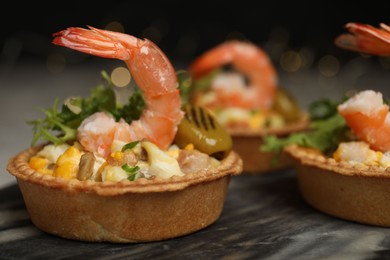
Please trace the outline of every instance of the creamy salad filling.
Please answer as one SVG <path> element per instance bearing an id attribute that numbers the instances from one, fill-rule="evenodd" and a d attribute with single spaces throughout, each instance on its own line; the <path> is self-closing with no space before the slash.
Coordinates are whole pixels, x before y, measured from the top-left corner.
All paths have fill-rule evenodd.
<path id="1" fill-rule="evenodd" d="M 219 109 L 212 111 L 218 121 L 225 127 L 229 129 L 248 129 L 255 130 L 271 128 L 280 128 L 286 125 L 287 123 L 284 117 L 280 113 L 273 111 L 264 111 L 256 109 L 250 110 L 242 108 L 236 107 L 231 107 L 229 108 Z"/>
<path id="2" fill-rule="evenodd" d="M 120 141 L 113 141 L 111 149 L 111 153 L 106 159 L 96 153 L 88 152 L 77 142 L 70 145 L 65 143 L 60 145 L 48 144 L 34 156 L 29 160 L 29 166 L 33 169 L 43 174 L 49 174 L 55 177 L 61 177 L 65 179 L 73 179 L 98 181 L 107 181 L 118 182 L 126 179 L 133 181 L 139 178 L 144 178 L 148 179 L 159 178 L 165 179 L 175 176 L 182 176 L 189 173 L 193 173 L 217 167 L 220 165 L 220 161 L 210 156 L 195 149 L 192 144 L 187 145 L 184 149 L 180 149 L 177 145 L 171 145 L 168 150 L 162 150 L 153 143 L 145 140 L 128 143 Z"/>

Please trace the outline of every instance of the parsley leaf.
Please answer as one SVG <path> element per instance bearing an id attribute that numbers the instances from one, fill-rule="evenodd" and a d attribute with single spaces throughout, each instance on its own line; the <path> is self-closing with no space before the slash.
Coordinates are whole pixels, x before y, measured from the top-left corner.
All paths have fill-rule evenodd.
<path id="1" fill-rule="evenodd" d="M 203 77 L 197 80 L 192 80 L 191 76 L 187 71 L 183 70 L 177 72 L 179 87 L 181 98 L 183 104 L 190 102 L 194 95 L 194 93 L 200 92 L 204 92 L 210 88 L 211 82 L 217 74 L 221 72 L 221 69 L 215 69 Z"/>
<path id="2" fill-rule="evenodd" d="M 265 136 L 263 145 L 260 148 L 261 151 L 271 151 L 279 155 L 286 146 L 293 144 L 306 147 L 315 148 L 326 154 L 332 153 L 338 146 L 340 142 L 353 139 L 350 128 L 346 124 L 344 118 L 337 113 L 337 106 L 339 103 L 323 99 L 312 103 L 309 107 L 310 116 L 312 121 L 310 125 L 309 130 L 304 132 L 294 133 L 286 137 L 278 137 L 274 135 Z"/>
<path id="3" fill-rule="evenodd" d="M 131 149 L 138 145 L 139 143 L 139 141 L 133 141 L 135 142 L 131 142 L 126 144 L 122 147 L 121 152 L 124 152 L 126 150 Z"/>
<path id="4" fill-rule="evenodd" d="M 122 169 L 127 173 L 129 177 L 128 176 L 128 180 L 133 181 L 135 180 L 136 175 L 140 169 L 140 167 L 138 166 L 131 167 L 127 164 L 123 164 L 125 165 L 122 165 Z"/>
<path id="5" fill-rule="evenodd" d="M 179 86 L 180 94 L 182 103 L 188 103 L 191 97 L 193 89 L 191 88 L 192 80 L 191 76 L 187 71 L 183 70 L 179 70 L 181 71 L 177 71 L 178 84 Z"/>
<path id="6" fill-rule="evenodd" d="M 140 117 L 145 107 L 145 102 L 143 96 L 141 92 L 137 87 L 129 98 L 128 103 L 122 107 L 118 107 L 117 109 L 112 111 L 112 113 L 116 119 L 117 121 L 121 118 L 122 118 L 127 122 L 129 123 L 134 120 L 138 120 Z"/>
<path id="7" fill-rule="evenodd" d="M 34 134 L 31 146 L 35 145 L 38 140 L 45 140 L 53 143 L 57 145 L 68 141 L 75 140 L 78 127 L 84 119 L 97 112 L 104 111 L 112 114 L 118 120 L 122 118 L 129 123 L 133 120 L 138 120 L 145 106 L 145 104 L 142 93 L 137 89 L 129 98 L 129 103 L 121 107 L 117 104 L 114 90 L 114 86 L 108 74 L 104 71 L 101 71 L 102 83 L 91 90 L 90 96 L 85 98 L 79 97 L 73 97 L 64 102 L 60 110 L 57 109 L 58 105 L 58 99 L 56 99 L 52 107 L 48 109 L 41 109 L 46 117 L 41 119 L 26 122 L 33 126 Z"/>

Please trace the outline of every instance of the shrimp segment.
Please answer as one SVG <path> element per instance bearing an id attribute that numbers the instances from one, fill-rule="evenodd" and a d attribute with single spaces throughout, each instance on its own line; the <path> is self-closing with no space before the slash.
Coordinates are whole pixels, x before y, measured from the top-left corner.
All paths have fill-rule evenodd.
<path id="1" fill-rule="evenodd" d="M 390 27 L 383 23 L 380 24 L 380 28 L 376 28 L 370 25 L 357 23 L 347 23 L 346 27 L 350 34 L 343 34 L 339 36 L 335 39 L 335 44 L 340 47 L 354 51 L 377 55 L 390 56 Z"/>
<path id="2" fill-rule="evenodd" d="M 167 149 L 172 142 L 177 130 L 177 126 L 183 116 L 181 109 L 181 103 L 176 74 L 174 69 L 171 63 L 162 51 L 153 43 L 147 39 L 143 40 L 127 34 L 98 29 L 91 27 L 88 29 L 73 27 L 69 28 L 53 34 L 54 38 L 52 43 L 62 46 L 93 55 L 105 58 L 110 58 L 122 60 L 126 63 L 133 78 L 143 93 L 146 106 L 139 120 L 133 121 L 128 128 L 129 134 L 123 134 L 124 126 L 119 123 L 115 122 L 114 129 L 109 138 L 99 145 L 93 144 L 90 138 L 93 134 L 96 140 L 96 132 L 91 132 L 89 128 L 82 124 L 78 130 L 78 136 L 82 144 L 86 145 L 86 149 L 95 153 L 97 147 L 101 147 L 101 153 L 106 155 L 116 132 L 122 132 L 121 136 L 126 136 L 123 141 L 127 142 L 144 139 L 147 139 L 153 142 L 163 149 Z M 100 115 L 93 118 L 87 118 L 89 123 L 105 116 Z M 99 135 L 107 135 L 102 130 Z M 106 121 L 111 121 L 105 118 Z"/>
<path id="3" fill-rule="evenodd" d="M 359 139 L 368 143 L 372 148 L 383 152 L 390 151 L 390 120 L 389 107 L 383 103 L 382 94 L 371 90 L 365 90 L 357 94 L 338 106 L 338 111 L 345 119 L 347 124 Z"/>
<path id="4" fill-rule="evenodd" d="M 252 43 L 233 40 L 219 45 L 205 53 L 194 61 L 190 66 L 189 71 L 195 80 L 203 76 L 217 68 L 227 64 L 232 64 L 235 69 L 244 74 L 249 80 L 249 88 L 245 86 L 231 86 L 213 87 L 220 100 L 223 106 L 230 105 L 248 108 L 269 108 L 272 104 L 273 99 L 276 91 L 277 83 L 277 78 L 276 71 L 266 53 Z M 248 95 L 244 94 L 247 92 L 252 92 Z"/>

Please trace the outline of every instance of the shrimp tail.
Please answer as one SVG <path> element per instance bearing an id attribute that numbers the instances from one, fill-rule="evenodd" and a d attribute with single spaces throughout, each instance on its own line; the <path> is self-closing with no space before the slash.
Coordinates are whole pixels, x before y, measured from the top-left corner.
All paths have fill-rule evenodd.
<path id="1" fill-rule="evenodd" d="M 53 34 L 54 39 L 53 39 L 52 43 L 57 45 L 66 47 L 85 53 L 105 58 L 111 58 L 123 60 L 127 60 L 130 58 L 131 54 L 127 47 L 132 45 L 136 46 L 140 40 L 132 36 L 119 33 L 102 30 L 89 26 L 90 30 L 76 27 L 71 27 Z"/>
<path id="2" fill-rule="evenodd" d="M 385 56 L 390 56 L 390 27 L 382 23 L 380 25 L 381 28 L 376 28 L 370 25 L 357 23 L 349 23 L 345 26 L 349 33 L 343 34 L 339 36 L 335 39 L 335 44 L 339 47 L 350 50 L 363 53 Z"/>

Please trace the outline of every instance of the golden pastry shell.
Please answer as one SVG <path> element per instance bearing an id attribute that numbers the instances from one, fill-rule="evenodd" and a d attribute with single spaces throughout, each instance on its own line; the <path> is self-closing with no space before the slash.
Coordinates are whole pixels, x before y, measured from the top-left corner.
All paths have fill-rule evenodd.
<path id="1" fill-rule="evenodd" d="M 303 113 L 298 121 L 292 122 L 281 128 L 273 128 L 261 130 L 237 129 L 227 129 L 231 135 L 233 140 L 233 150 L 239 154 L 243 161 L 243 172 L 251 174 L 259 174 L 272 172 L 290 167 L 292 166 L 292 161 L 290 157 L 282 153 L 276 164 L 272 163 L 276 153 L 270 152 L 266 152 L 260 151 L 260 147 L 264 142 L 263 138 L 267 135 L 275 135 L 279 137 L 285 137 L 292 133 L 307 129 L 309 125 L 309 118 L 307 114 Z"/>
<path id="2" fill-rule="evenodd" d="M 141 178 L 135 181 L 107 182 L 81 181 L 76 179 L 68 180 L 38 173 L 29 167 L 28 160 L 41 149 L 41 145 L 24 151 L 9 160 L 7 170 L 16 178 L 32 221 L 40 230 L 65 238 L 86 241 L 102 241 L 126 243 L 163 240 L 192 233 L 208 226 L 218 219 L 222 211 L 231 175 L 241 174 L 242 168 L 242 159 L 233 151 L 225 158 L 217 168 L 192 174 L 187 174 L 182 177 L 175 176 L 169 179 L 159 179 L 149 180 Z"/>
<path id="3" fill-rule="evenodd" d="M 353 165 L 346 162 L 338 162 L 331 158 L 324 156 L 316 150 L 293 145 L 288 147 L 284 150 L 294 159 L 297 170 L 297 178 L 300 191 L 305 201 L 312 206 L 320 211 L 342 219 L 372 225 L 390 227 L 390 168 L 386 169 L 382 167 L 375 166 Z"/>

